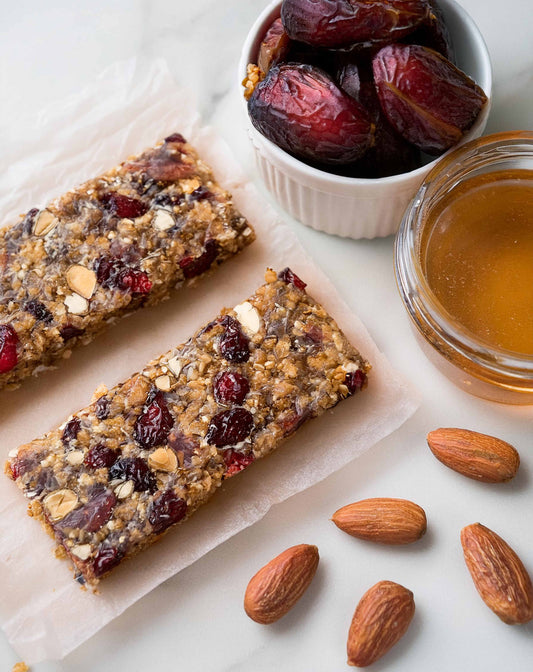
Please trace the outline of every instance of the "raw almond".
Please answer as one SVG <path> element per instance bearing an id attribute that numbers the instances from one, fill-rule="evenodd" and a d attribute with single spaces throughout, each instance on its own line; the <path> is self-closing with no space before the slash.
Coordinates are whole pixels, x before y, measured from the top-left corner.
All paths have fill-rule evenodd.
<path id="1" fill-rule="evenodd" d="M 365 667 L 372 664 L 390 650 L 406 632 L 415 612 L 415 604 L 412 592 L 399 584 L 389 581 L 381 581 L 376 584 L 365 593 L 357 606 L 350 626 L 347 644 L 348 664 L 357 667 Z"/>
<path id="2" fill-rule="evenodd" d="M 301 544 L 289 548 L 273 559 L 258 571 L 251 579 L 246 589 L 244 601 L 244 608 L 248 616 L 255 621 L 262 624 L 269 624 L 278 620 L 288 612 L 301 597 L 310 584 L 316 572 L 319 560 L 319 555 L 317 547 L 313 545 Z"/>
<path id="3" fill-rule="evenodd" d="M 427 527 L 427 521 L 425 512 L 420 506 L 408 500 L 389 498 L 371 498 L 347 505 L 336 511 L 333 515 L 332 520 L 340 529 L 354 537 L 379 543 L 399 545 L 411 543 L 418 540 L 425 534 Z"/>
<path id="4" fill-rule="evenodd" d="M 463 548 L 465 561 L 472 577 L 475 587 L 485 603 L 501 620 L 510 625 L 525 623 L 533 619 L 533 587 L 531 579 L 521 560 L 509 545 L 496 533 L 479 523 L 474 523 L 461 530 L 461 541 Z"/>
<path id="5" fill-rule="evenodd" d="M 448 428 L 440 428 L 429 433 L 427 437 L 428 445 L 435 456 L 444 464 L 455 471 L 473 479 L 489 483 L 495 483 L 509 481 L 516 475 L 520 462 L 520 457 L 515 448 L 508 443 L 495 437 L 464 429 Z"/>

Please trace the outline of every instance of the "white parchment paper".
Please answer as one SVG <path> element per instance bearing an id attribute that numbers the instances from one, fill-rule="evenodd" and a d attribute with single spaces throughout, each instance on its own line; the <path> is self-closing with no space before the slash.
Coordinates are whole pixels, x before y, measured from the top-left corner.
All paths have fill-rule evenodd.
<path id="1" fill-rule="evenodd" d="M 141 64 L 130 60 L 112 66 L 78 95 L 48 108 L 4 137 L 0 165 L 0 226 L 13 223 L 20 212 L 45 205 L 46 201 L 176 130 L 184 134 L 212 166 L 219 181 L 232 191 L 236 204 L 256 229 L 257 242 L 193 288 L 182 291 L 164 305 L 138 312 L 62 363 L 59 368 L 25 384 L 19 391 L 0 393 L 0 458 L 6 458 L 8 451 L 48 430 L 88 403 L 93 389 L 102 381 L 110 387 L 142 367 L 147 360 L 183 341 L 224 306 L 236 305 L 262 284 L 265 267 L 290 267 L 308 283 L 308 292 L 324 304 L 351 340 L 372 363 L 369 389 L 305 426 L 274 455 L 253 465 L 244 475 L 231 480 L 190 520 L 102 582 L 100 595 L 83 590 L 74 582 L 67 564 L 52 557 L 53 542 L 26 513 L 26 500 L 8 478 L 0 478 L 0 622 L 14 648 L 28 663 L 63 657 L 149 591 L 239 531 L 259 520 L 271 507 L 338 470 L 402 424 L 417 409 L 417 397 L 377 349 L 359 319 L 341 301 L 332 285 L 304 252 L 290 228 L 281 221 L 242 174 L 228 150 L 212 130 L 201 126 L 188 95 L 178 90 L 163 61 Z"/>

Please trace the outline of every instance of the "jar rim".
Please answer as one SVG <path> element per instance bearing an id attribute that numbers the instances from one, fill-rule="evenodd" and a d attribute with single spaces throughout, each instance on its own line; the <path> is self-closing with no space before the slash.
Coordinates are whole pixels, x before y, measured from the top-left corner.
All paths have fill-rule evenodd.
<path id="1" fill-rule="evenodd" d="M 445 156 L 430 171 L 406 210 L 395 241 L 395 271 L 398 288 L 412 320 L 425 339 L 438 348 L 439 344 L 486 370 L 500 376 L 533 381 L 533 355 L 522 354 L 492 345 L 475 335 L 450 315 L 438 300 L 428 283 L 422 268 L 419 245 L 424 223 L 424 215 L 442 192 L 448 191 L 462 180 L 473 174 L 470 168 L 476 169 L 521 155 L 533 160 L 533 131 L 507 131 L 485 136 L 467 142 Z"/>

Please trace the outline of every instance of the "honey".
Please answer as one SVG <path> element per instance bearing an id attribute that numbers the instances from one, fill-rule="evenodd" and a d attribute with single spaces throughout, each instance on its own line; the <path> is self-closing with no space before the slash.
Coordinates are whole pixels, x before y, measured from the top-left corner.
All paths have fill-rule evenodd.
<path id="1" fill-rule="evenodd" d="M 419 250 L 421 267 L 429 287 L 450 317 L 490 347 L 524 355 L 533 355 L 533 170 L 519 169 L 508 169 L 479 174 L 462 181 L 441 197 L 435 205 L 426 210 Z"/>

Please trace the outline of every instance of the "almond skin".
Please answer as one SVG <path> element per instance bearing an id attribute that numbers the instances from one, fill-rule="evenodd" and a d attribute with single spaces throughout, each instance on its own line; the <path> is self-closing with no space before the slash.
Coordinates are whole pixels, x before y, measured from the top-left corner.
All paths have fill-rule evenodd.
<path id="1" fill-rule="evenodd" d="M 427 436 L 428 445 L 437 459 L 453 470 L 473 479 L 488 483 L 497 483 L 509 481 L 517 474 L 521 458 L 515 448 L 505 441 L 491 436 L 468 430 L 452 428 L 441 428 L 430 432 Z"/>
<path id="2" fill-rule="evenodd" d="M 511 625 L 526 623 L 533 619 L 533 587 L 531 579 L 521 560 L 509 545 L 497 534 L 479 523 L 474 523 L 461 530 L 461 541 L 463 548 L 465 561 L 477 590 L 483 600 L 492 611 L 504 622 Z"/>
<path id="3" fill-rule="evenodd" d="M 381 581 L 374 585 L 364 594 L 356 608 L 349 631 L 347 644 L 348 664 L 352 666 L 363 667 L 370 665 L 380 658 L 394 646 L 406 632 L 415 612 L 415 605 L 412 592 L 399 584 L 389 581 Z"/>
<path id="4" fill-rule="evenodd" d="M 316 572 L 319 560 L 319 555 L 317 547 L 313 545 L 301 544 L 289 548 L 273 559 L 258 571 L 251 579 L 246 589 L 244 601 L 244 609 L 250 618 L 260 624 L 269 624 L 277 621 L 289 611 L 301 597 L 310 584 Z"/>
<path id="5" fill-rule="evenodd" d="M 355 537 L 384 544 L 401 545 L 411 543 L 418 540 L 425 534 L 427 527 L 427 521 L 425 512 L 420 506 L 408 500 L 389 498 L 371 498 L 347 505 L 338 510 L 333 514 L 332 521 L 343 531 Z"/>

